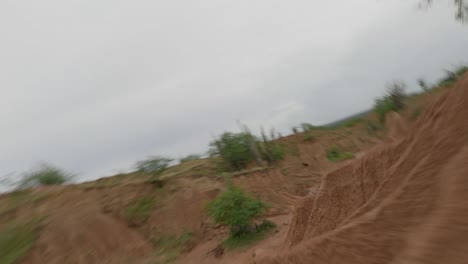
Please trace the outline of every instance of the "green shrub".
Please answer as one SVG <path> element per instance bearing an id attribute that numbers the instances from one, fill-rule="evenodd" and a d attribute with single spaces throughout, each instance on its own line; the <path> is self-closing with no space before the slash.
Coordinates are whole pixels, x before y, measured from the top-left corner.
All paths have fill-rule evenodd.
<path id="1" fill-rule="evenodd" d="M 17 187 L 21 189 L 37 186 L 52 185 L 60 185 L 69 182 L 73 178 L 73 174 L 72 174 L 61 169 L 45 163 L 40 165 L 38 169 L 32 171 L 24 174 Z"/>
<path id="2" fill-rule="evenodd" d="M 196 154 L 192 154 L 190 155 L 189 155 L 185 157 L 180 159 L 180 163 L 184 163 L 190 161 L 197 160 L 201 159 L 201 155 Z"/>
<path id="3" fill-rule="evenodd" d="M 274 144 L 271 148 L 271 152 L 274 159 L 274 161 L 276 161 L 284 159 L 285 153 L 285 149 L 282 145 L 276 144 Z"/>
<path id="4" fill-rule="evenodd" d="M 389 98 L 383 97 L 385 98 L 380 98 L 376 100 L 374 107 L 374 110 L 376 113 L 380 122 L 383 123 L 385 122 L 386 114 L 389 112 L 394 111 L 397 109 Z"/>
<path id="5" fill-rule="evenodd" d="M 337 147 L 334 147 L 327 151 L 327 157 L 329 161 L 336 162 L 341 161 L 352 158 L 355 156 L 352 153 L 343 151 L 343 150 Z"/>
<path id="6" fill-rule="evenodd" d="M 145 197 L 134 202 L 127 206 L 125 211 L 125 215 L 128 222 L 133 225 L 140 225 L 143 223 L 145 223 L 151 214 L 154 206 L 154 202 L 153 198 Z"/>
<path id="7" fill-rule="evenodd" d="M 397 112 L 404 108 L 405 90 L 406 85 L 402 82 L 398 81 L 394 81 L 387 86 L 387 93 L 383 97 L 376 99 L 374 107 L 374 111 L 378 116 L 380 122 L 384 124 L 385 120 L 386 114 L 391 111 Z"/>
<path id="8" fill-rule="evenodd" d="M 170 164 L 173 160 L 165 157 L 155 156 L 149 156 L 148 159 L 136 162 L 135 167 L 138 171 L 148 173 L 155 174 L 159 174 L 166 170 L 168 168 Z"/>
<path id="9" fill-rule="evenodd" d="M 231 235 L 233 237 L 237 237 L 249 233 L 256 232 L 255 228 L 252 224 L 252 219 L 260 214 L 265 210 L 266 206 L 262 201 L 252 198 L 239 188 L 230 184 L 227 191 L 224 192 L 208 205 L 208 214 L 213 218 L 216 223 L 224 224 L 230 227 Z"/>
<path id="10" fill-rule="evenodd" d="M 274 143 L 270 141 L 271 142 L 262 143 L 261 147 L 259 148 L 263 159 L 267 161 L 270 165 L 273 164 L 278 161 L 284 159 L 285 152 L 285 148 L 282 145 Z"/>
<path id="11" fill-rule="evenodd" d="M 446 70 L 446 76 L 441 79 L 438 84 L 438 86 L 448 86 L 452 85 L 462 76 L 467 72 L 468 72 L 468 66 L 465 66 L 463 65 L 458 67 L 453 70 Z"/>
<path id="12" fill-rule="evenodd" d="M 243 169 L 247 166 L 248 162 L 253 160 L 254 158 L 249 145 L 249 140 L 257 141 L 253 136 L 247 133 L 238 133 L 224 132 L 220 138 L 211 142 L 210 145 L 211 149 L 210 150 L 211 155 L 219 155 L 227 164 L 232 170 L 239 170 Z"/>

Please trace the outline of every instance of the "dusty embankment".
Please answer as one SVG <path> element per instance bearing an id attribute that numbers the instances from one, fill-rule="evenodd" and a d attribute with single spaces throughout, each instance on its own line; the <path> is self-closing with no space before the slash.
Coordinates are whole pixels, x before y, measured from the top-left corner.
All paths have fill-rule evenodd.
<path id="1" fill-rule="evenodd" d="M 397 132 L 390 141 L 350 164 L 327 175 L 321 185 L 317 194 L 305 200 L 295 214 L 282 252 L 267 252 L 256 258 L 257 263 L 338 263 L 373 263 L 377 264 L 390 263 L 452 263 L 467 263 L 468 255 L 468 75 L 465 75 L 456 87 L 449 89 L 425 111 L 408 133 L 401 135 Z"/>

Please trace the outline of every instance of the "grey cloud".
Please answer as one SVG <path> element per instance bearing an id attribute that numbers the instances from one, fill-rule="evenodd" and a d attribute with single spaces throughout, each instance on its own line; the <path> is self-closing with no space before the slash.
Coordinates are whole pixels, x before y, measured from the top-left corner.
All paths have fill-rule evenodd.
<path id="1" fill-rule="evenodd" d="M 431 77 L 440 75 L 443 66 L 466 61 L 468 57 L 464 52 L 468 43 L 467 29 L 453 20 L 453 10 L 441 4 L 421 14 L 415 4 L 404 1 L 349 1 L 341 3 L 322 1 L 200 1 L 48 1 L 5 1 L 0 4 L 0 72 L 0 115 L 2 136 L 0 140 L 0 175 L 25 170 L 38 161 L 45 160 L 79 173 L 82 180 L 100 177 L 131 166 L 134 161 L 151 154 L 162 154 L 176 157 L 194 152 L 205 152 L 213 134 L 238 129 L 235 121 L 240 120 L 257 131 L 260 126 L 275 127 L 285 135 L 292 126 L 305 121 L 320 124 L 369 108 L 374 98 L 382 93 L 386 81 L 397 78 L 410 82 L 421 76 Z"/>

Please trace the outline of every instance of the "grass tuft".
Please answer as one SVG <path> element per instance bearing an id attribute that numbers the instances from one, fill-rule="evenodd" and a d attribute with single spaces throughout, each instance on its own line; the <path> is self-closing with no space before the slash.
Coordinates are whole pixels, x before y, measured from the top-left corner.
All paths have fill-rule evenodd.
<path id="1" fill-rule="evenodd" d="M 333 162 L 337 162 L 353 158 L 354 156 L 352 153 L 344 151 L 341 149 L 337 147 L 334 147 L 327 151 L 327 159 Z"/>
<path id="2" fill-rule="evenodd" d="M 31 248 L 37 237 L 37 232 L 41 219 L 37 218 L 27 222 L 17 223 L 12 223 L 7 225 L 0 230 L 0 263 L 5 264 L 11 264 L 15 263 L 27 253 Z"/>
<path id="3" fill-rule="evenodd" d="M 154 206 L 154 201 L 152 198 L 147 197 L 140 199 L 126 207 L 125 214 L 128 222 L 133 225 L 137 225 L 137 226 L 146 222 L 149 217 L 150 216 Z"/>

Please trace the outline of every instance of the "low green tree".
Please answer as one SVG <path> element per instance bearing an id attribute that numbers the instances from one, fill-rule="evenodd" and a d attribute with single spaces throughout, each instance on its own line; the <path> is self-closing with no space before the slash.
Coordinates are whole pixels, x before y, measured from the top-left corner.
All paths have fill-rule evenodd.
<path id="1" fill-rule="evenodd" d="M 243 190 L 230 184 L 229 184 L 228 189 L 219 196 L 208 205 L 208 214 L 213 218 L 216 223 L 224 224 L 230 227 L 231 236 L 236 237 L 247 233 L 256 232 L 256 228 L 252 225 L 252 219 L 256 216 L 260 215 L 265 209 L 268 206 L 260 200 L 255 199 L 246 194 Z"/>

